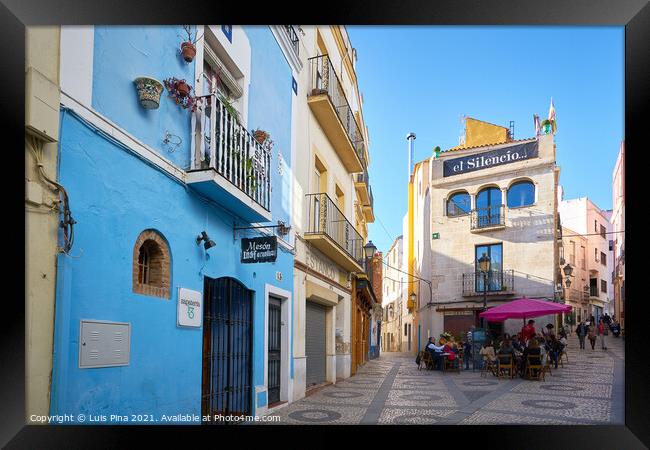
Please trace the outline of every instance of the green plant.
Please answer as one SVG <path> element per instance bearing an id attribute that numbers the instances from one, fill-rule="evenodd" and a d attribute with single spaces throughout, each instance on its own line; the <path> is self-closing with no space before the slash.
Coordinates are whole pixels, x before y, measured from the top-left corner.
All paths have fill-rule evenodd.
<path id="1" fill-rule="evenodd" d="M 230 100 L 221 94 L 219 94 L 219 98 L 227 112 L 234 118 L 238 121 L 240 121 L 240 118 L 239 113 L 232 104 Z"/>
<path id="2" fill-rule="evenodd" d="M 246 180 L 251 183 L 251 188 L 255 193 L 257 189 L 257 180 L 253 173 L 253 159 L 254 158 L 251 157 L 247 158 L 245 163 L 246 171 Z"/>

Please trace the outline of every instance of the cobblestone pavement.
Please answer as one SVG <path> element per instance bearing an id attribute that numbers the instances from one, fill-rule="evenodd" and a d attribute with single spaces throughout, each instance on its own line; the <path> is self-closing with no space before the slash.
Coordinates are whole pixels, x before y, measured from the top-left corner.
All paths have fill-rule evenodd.
<path id="1" fill-rule="evenodd" d="M 587 349 L 580 351 L 576 335 L 570 336 L 568 352 L 569 362 L 547 374 L 545 381 L 498 379 L 492 376 L 482 377 L 478 371 L 464 370 L 460 373 L 418 370 L 413 356 L 402 353 L 384 353 L 377 359 L 369 361 L 356 375 L 326 387 L 308 397 L 273 410 L 270 414 L 280 416 L 280 424 L 569 424 L 624 424 L 624 340 L 610 335 L 607 339 L 608 350 L 601 350 L 598 346 L 592 351 L 587 340 Z"/>

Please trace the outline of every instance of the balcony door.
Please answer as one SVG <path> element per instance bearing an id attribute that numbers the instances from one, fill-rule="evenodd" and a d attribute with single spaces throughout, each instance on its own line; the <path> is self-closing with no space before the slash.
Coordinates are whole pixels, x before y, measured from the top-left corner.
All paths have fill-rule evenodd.
<path id="1" fill-rule="evenodd" d="M 500 224 L 502 201 L 502 193 L 500 189 L 495 187 L 488 187 L 479 192 L 476 197 L 476 203 L 477 223 L 479 228 L 492 226 Z"/>
<path id="2" fill-rule="evenodd" d="M 480 293 L 484 291 L 484 280 L 483 275 L 480 271 L 479 261 L 485 253 L 490 259 L 490 270 L 487 276 L 487 291 L 490 292 L 501 291 L 503 286 L 503 266 L 502 243 L 498 244 L 486 245 L 479 245 L 475 247 L 475 266 L 476 292 Z"/>

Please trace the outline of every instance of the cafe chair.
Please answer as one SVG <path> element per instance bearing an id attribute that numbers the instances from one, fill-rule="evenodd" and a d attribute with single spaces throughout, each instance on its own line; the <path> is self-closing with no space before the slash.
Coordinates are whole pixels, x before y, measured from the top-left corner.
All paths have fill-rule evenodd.
<path id="1" fill-rule="evenodd" d="M 460 360 L 457 356 L 454 360 L 449 360 L 447 356 L 444 359 L 444 371 L 453 370 L 451 371 L 456 371 L 460 374 Z"/>
<path id="2" fill-rule="evenodd" d="M 527 355 L 526 367 L 525 372 L 525 377 L 528 379 L 532 379 L 541 380 L 545 381 L 544 373 L 545 373 L 544 367 L 541 362 L 541 358 L 536 355 Z"/>
<path id="3" fill-rule="evenodd" d="M 566 351 L 566 347 L 565 349 L 563 349 L 559 357 L 559 363 L 563 366 L 562 362 L 563 358 L 566 359 L 567 365 L 569 362 L 569 360 L 568 355 Z"/>
<path id="4" fill-rule="evenodd" d="M 494 362 L 488 359 L 483 361 L 483 365 L 480 372 L 481 376 L 482 377 L 486 377 L 488 373 L 490 373 L 496 376 L 497 374 L 496 370 L 496 366 Z"/>
<path id="5" fill-rule="evenodd" d="M 515 373 L 514 360 L 511 354 L 506 354 L 504 355 L 497 355 L 498 361 L 498 378 L 506 377 L 506 370 L 507 372 L 507 377 L 514 378 Z"/>
<path id="6" fill-rule="evenodd" d="M 552 377 L 551 362 L 551 358 L 547 355 L 543 363 L 543 369 L 544 373 L 548 372 Z"/>
<path id="7" fill-rule="evenodd" d="M 423 366 L 427 369 L 431 370 L 433 367 L 433 360 L 430 353 L 426 350 L 422 350 L 419 355 L 420 357 L 420 363 L 418 366 L 418 370 L 421 370 Z"/>

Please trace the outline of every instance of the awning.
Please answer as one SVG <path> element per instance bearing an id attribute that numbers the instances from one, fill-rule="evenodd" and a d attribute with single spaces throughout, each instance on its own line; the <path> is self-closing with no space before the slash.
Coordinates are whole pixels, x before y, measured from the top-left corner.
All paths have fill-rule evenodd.
<path id="1" fill-rule="evenodd" d="M 524 297 L 489 309 L 479 314 L 479 317 L 484 318 L 488 321 L 493 322 L 501 322 L 507 319 L 525 319 L 560 313 L 570 312 L 572 309 L 571 305 L 560 304 L 540 299 L 528 298 Z"/>

